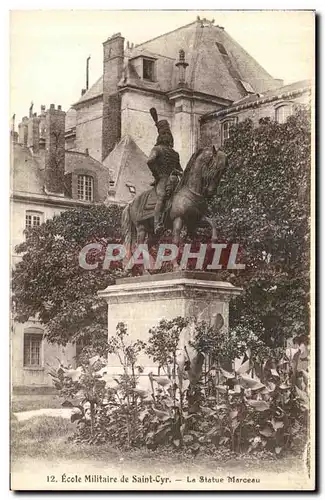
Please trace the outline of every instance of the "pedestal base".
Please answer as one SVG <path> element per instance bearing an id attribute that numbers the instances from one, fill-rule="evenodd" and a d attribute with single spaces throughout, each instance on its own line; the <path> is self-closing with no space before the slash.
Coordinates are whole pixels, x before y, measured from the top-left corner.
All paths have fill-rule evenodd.
<path id="1" fill-rule="evenodd" d="M 241 289 L 235 287 L 229 283 L 217 281 L 217 274 L 195 271 L 178 271 L 178 272 L 155 275 L 148 275 L 117 280 L 115 285 L 108 286 L 105 290 L 98 292 L 100 296 L 108 302 L 108 338 L 116 334 L 116 326 L 119 322 L 123 322 L 127 325 L 130 342 L 140 339 L 147 343 L 149 336 L 149 329 L 157 325 L 160 320 L 165 319 L 169 320 L 179 316 L 199 319 L 213 324 L 218 315 L 222 316 L 225 334 L 228 328 L 229 314 L 229 302 L 231 298 L 241 293 Z M 150 371 L 157 373 L 157 367 L 145 354 L 138 357 L 139 364 L 145 368 L 143 375 L 147 376 Z M 110 356 L 108 362 L 111 374 L 120 373 L 120 365 L 116 356 Z"/>

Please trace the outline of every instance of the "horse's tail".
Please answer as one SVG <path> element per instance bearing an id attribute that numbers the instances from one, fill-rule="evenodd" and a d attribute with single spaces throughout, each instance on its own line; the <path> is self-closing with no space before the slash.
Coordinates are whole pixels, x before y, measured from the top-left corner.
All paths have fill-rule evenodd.
<path id="1" fill-rule="evenodd" d="M 121 224 L 122 228 L 122 233 L 125 247 L 130 250 L 135 241 L 135 227 L 132 220 L 130 210 L 130 204 L 131 206 L 130 202 L 123 210 L 122 215 L 122 220 Z"/>

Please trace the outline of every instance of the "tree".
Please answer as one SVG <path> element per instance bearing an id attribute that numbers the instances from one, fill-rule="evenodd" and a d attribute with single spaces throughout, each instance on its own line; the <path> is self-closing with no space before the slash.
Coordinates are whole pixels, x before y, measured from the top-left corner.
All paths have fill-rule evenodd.
<path id="1" fill-rule="evenodd" d="M 17 252 L 23 254 L 22 259 L 17 265 L 12 275 L 12 287 L 16 308 L 16 319 L 21 322 L 27 321 L 29 317 L 37 315 L 46 328 L 46 334 L 49 341 L 65 345 L 69 341 L 83 340 L 99 347 L 103 347 L 103 340 L 107 340 L 107 303 L 97 297 L 97 292 L 113 283 L 116 277 L 124 274 L 120 266 L 106 270 L 101 266 L 107 243 L 120 242 L 121 207 L 114 205 L 107 206 L 101 205 L 88 208 L 79 208 L 64 212 L 47 221 L 40 226 L 29 229 L 26 233 L 26 241 L 16 248 Z M 102 245 L 103 251 L 96 251 L 90 254 L 90 262 L 99 261 L 98 269 L 87 270 L 79 266 L 79 252 L 86 244 L 97 242 Z"/>
<path id="2" fill-rule="evenodd" d="M 222 277 L 244 288 L 243 293 L 232 302 L 230 318 L 232 327 L 245 326 L 254 330 L 270 344 L 282 344 L 285 338 L 308 335 L 309 311 L 310 178 L 311 156 L 311 134 L 309 109 L 301 108 L 282 125 L 268 118 L 260 119 L 259 127 L 254 127 L 252 121 L 246 120 L 231 129 L 230 137 L 225 144 L 225 150 L 229 157 L 229 168 L 221 181 L 217 196 L 213 200 L 210 208 L 218 224 L 220 241 L 226 241 L 240 244 L 242 251 L 240 262 L 246 263 L 246 269 L 230 274 L 224 270 Z"/>

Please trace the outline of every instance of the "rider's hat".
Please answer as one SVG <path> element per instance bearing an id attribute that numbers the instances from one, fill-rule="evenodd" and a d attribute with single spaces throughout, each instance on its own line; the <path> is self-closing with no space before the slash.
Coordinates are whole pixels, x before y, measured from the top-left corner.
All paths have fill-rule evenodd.
<path id="1" fill-rule="evenodd" d="M 170 132 L 170 128 L 169 124 L 167 120 L 159 120 L 158 122 L 158 117 L 157 112 L 155 108 L 151 108 L 150 111 L 150 113 L 153 119 L 158 130 L 158 133 Z"/>
<path id="2" fill-rule="evenodd" d="M 155 108 L 151 108 L 150 113 L 154 121 L 158 131 L 158 137 L 156 145 L 159 144 L 169 144 L 172 148 L 173 146 L 173 137 L 170 128 L 170 126 L 167 120 L 159 120 L 158 122 L 158 117 L 157 112 Z"/>
<path id="3" fill-rule="evenodd" d="M 170 128 L 169 124 L 167 120 L 161 120 L 156 123 L 156 126 L 159 134 L 162 133 L 166 132 L 170 132 Z"/>

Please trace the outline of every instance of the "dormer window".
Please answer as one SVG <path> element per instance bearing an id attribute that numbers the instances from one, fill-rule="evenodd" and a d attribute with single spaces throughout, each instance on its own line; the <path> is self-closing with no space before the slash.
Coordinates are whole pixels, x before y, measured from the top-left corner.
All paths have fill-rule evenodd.
<path id="1" fill-rule="evenodd" d="M 247 93 L 248 94 L 254 94 L 255 92 L 251 85 L 247 82 L 243 80 L 239 80 L 242 85 Z"/>
<path id="2" fill-rule="evenodd" d="M 136 189 L 134 185 L 130 184 L 126 184 L 126 185 L 128 188 L 130 192 L 130 193 L 135 195 L 136 193 Z"/>
<path id="3" fill-rule="evenodd" d="M 151 59 L 149 59 L 143 58 L 143 79 L 151 81 L 154 81 L 155 79 L 155 61 Z"/>
<path id="4" fill-rule="evenodd" d="M 78 182 L 77 189 L 78 199 L 84 201 L 93 201 L 93 190 L 94 192 L 93 183 L 93 177 L 86 175 L 78 175 Z"/>

